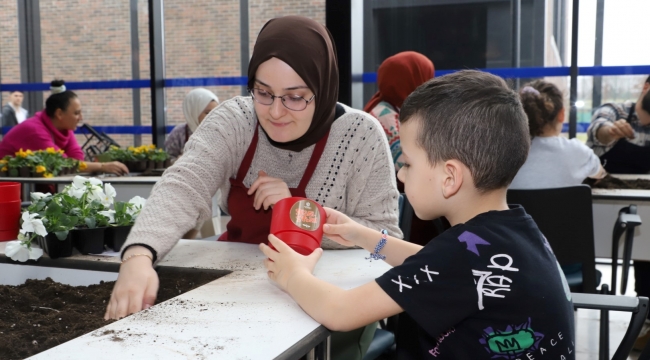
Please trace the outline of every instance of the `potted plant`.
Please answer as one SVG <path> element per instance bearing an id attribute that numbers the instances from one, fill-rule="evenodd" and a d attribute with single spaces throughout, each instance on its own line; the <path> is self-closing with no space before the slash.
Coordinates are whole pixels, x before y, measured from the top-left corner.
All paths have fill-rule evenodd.
<path id="1" fill-rule="evenodd" d="M 70 256 L 72 253 L 72 235 L 70 232 L 74 227 L 78 220 L 76 216 L 70 215 L 70 209 L 77 204 L 67 194 L 59 193 L 54 195 L 35 192 L 30 194 L 33 203 L 27 209 L 28 212 L 37 214 L 42 220 L 47 232 L 47 236 L 39 236 L 37 239 L 40 246 L 53 259 Z"/>
<path id="2" fill-rule="evenodd" d="M 10 176 L 14 177 L 18 176 L 23 177 L 31 177 L 31 171 L 33 155 L 33 152 L 30 150 L 23 151 L 22 147 L 18 152 L 15 153 L 15 157 L 9 161 L 9 170 Z"/>
<path id="3" fill-rule="evenodd" d="M 142 197 L 136 196 L 128 202 L 115 202 L 114 206 L 114 210 L 101 211 L 100 213 L 108 218 L 110 224 L 105 233 L 105 242 L 108 247 L 113 249 L 113 251 L 119 251 L 125 242 L 132 227 L 146 200 Z"/>
<path id="4" fill-rule="evenodd" d="M 109 184 L 103 184 L 102 181 L 95 178 L 85 178 L 77 175 L 73 180 L 72 184 L 65 187 L 63 193 L 67 194 L 76 205 L 71 209 L 73 215 L 77 216 L 78 221 L 73 232 L 73 244 L 82 254 L 95 253 L 100 253 L 104 251 L 104 233 L 109 219 L 99 212 L 109 209 L 116 194 L 115 189 Z"/>
<path id="5" fill-rule="evenodd" d="M 0 177 L 7 177 L 8 175 L 8 165 L 10 156 L 6 156 L 2 159 L 0 159 Z"/>
<path id="6" fill-rule="evenodd" d="M 8 242 L 5 249 L 5 255 L 15 261 L 25 262 L 28 260 L 36 260 L 42 256 L 43 250 L 40 248 L 32 246 L 33 240 L 40 236 L 46 236 L 47 232 L 43 223 L 42 219 L 39 219 L 39 214 L 26 211 L 22 213 L 21 222 L 21 228 L 18 235 L 18 240 Z"/>

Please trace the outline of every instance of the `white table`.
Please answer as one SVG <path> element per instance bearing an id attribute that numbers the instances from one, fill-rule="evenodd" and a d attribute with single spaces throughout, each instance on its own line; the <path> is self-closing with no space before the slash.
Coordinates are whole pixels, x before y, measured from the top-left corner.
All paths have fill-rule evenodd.
<path id="1" fill-rule="evenodd" d="M 264 257 L 256 245 L 213 241 L 181 240 L 175 248 L 161 261 L 159 265 L 230 270 L 232 273 L 203 286 L 129 317 L 34 356 L 33 359 L 252 359 L 297 358 L 308 343 L 318 337 L 327 336 L 328 331 L 310 317 L 285 293 L 268 281 L 263 262 Z M 368 254 L 363 250 L 326 250 L 314 271 L 316 276 L 345 289 L 350 289 L 371 281 L 389 269 L 388 265 L 380 261 L 369 262 L 363 258 Z M 68 263 L 78 260 L 99 263 L 116 263 L 118 258 L 76 255 L 68 259 Z M 4 243 L 0 243 L 0 252 L 4 254 Z M 116 335 L 124 341 L 114 341 Z"/>
<path id="2" fill-rule="evenodd" d="M 96 175 L 96 177 L 104 182 L 109 183 L 114 187 L 117 193 L 116 201 L 127 201 L 137 195 L 146 198 L 148 198 L 152 188 L 161 178 L 161 176 L 137 176 L 137 174 L 131 174 L 128 176 Z M 23 184 L 23 201 L 30 201 L 29 194 L 33 189 L 33 184 L 56 184 L 59 192 L 66 186 L 71 183 L 76 175 L 67 175 L 50 178 L 35 178 L 13 177 L 0 177 L 0 182 L 18 182 Z M 81 176 L 90 177 L 93 175 L 85 174 Z"/>
<path id="3" fill-rule="evenodd" d="M 611 258 L 612 230 L 620 209 L 631 204 L 637 205 L 637 212 L 642 221 L 642 225 L 635 228 L 635 239 L 633 245 L 632 259 L 650 261 L 650 190 L 614 189 L 592 189 L 594 229 L 596 257 L 600 257 Z M 650 180 L 650 175 L 612 175 L 618 178 L 625 179 L 643 179 Z M 620 242 L 619 255 L 619 259 L 622 258 L 622 251 L 624 240 L 623 237 Z"/>

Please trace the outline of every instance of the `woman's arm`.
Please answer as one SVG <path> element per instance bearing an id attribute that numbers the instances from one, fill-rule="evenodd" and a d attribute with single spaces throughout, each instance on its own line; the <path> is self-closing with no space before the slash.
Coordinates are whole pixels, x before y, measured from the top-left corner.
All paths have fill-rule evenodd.
<path id="1" fill-rule="evenodd" d="M 391 157 L 389 147 L 381 126 L 376 119 L 366 115 L 366 120 L 371 121 L 371 125 L 364 129 L 363 141 L 359 142 L 358 149 L 355 153 L 354 163 L 349 172 L 350 176 L 347 180 L 347 200 L 345 213 L 353 220 L 364 226 L 377 230 L 386 229 L 391 235 L 402 239 L 403 235 L 398 225 L 398 205 L 399 193 L 397 189 L 395 170 Z"/>

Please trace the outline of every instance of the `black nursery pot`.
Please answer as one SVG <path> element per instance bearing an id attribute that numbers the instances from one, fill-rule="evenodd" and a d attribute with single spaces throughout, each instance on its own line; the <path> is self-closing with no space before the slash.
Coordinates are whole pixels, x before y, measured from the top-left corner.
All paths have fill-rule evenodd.
<path id="1" fill-rule="evenodd" d="M 115 227 L 110 227 L 106 228 L 105 235 L 105 243 L 108 247 L 114 251 L 118 252 L 121 248 L 125 242 L 132 227 L 133 226 L 119 226 Z"/>
<path id="2" fill-rule="evenodd" d="M 50 258 L 54 259 L 62 257 L 68 257 L 72 255 L 72 232 L 71 230 L 65 240 L 59 240 L 57 236 L 53 233 L 49 233 L 44 237 L 39 237 L 37 238 L 39 246 L 47 253 Z"/>
<path id="3" fill-rule="evenodd" d="M 99 254 L 104 252 L 104 240 L 105 232 L 106 228 L 102 228 L 86 229 L 76 229 L 72 231 L 73 235 L 73 243 L 74 247 L 78 249 L 82 254 Z"/>

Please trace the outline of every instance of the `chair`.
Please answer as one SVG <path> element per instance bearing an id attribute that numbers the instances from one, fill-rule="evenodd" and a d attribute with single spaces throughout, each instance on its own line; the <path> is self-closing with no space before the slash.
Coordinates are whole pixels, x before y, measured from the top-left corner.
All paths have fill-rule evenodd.
<path id="1" fill-rule="evenodd" d="M 590 187 L 583 185 L 573 187 L 546 189 L 520 190 L 508 190 L 507 199 L 509 204 L 520 204 L 533 219 L 550 244 L 560 264 L 563 268 L 572 292 L 596 293 L 596 288 L 600 282 L 600 273 L 597 273 L 595 266 L 595 256 L 591 191 Z"/>
<path id="2" fill-rule="evenodd" d="M 572 297 L 574 308 L 594 309 L 604 311 L 617 311 L 632 312 L 631 320 L 626 332 L 613 357 L 612 360 L 626 360 L 631 351 L 635 341 L 642 328 L 649 311 L 649 299 L 646 297 L 634 297 L 596 294 L 572 293 Z M 646 360 L 650 359 L 650 346 L 646 348 L 638 360 Z M 603 354 L 601 350 L 600 359 L 608 359 L 608 352 Z M 645 353 L 648 357 L 643 357 Z"/>
<path id="3" fill-rule="evenodd" d="M 620 291 L 623 296 L 626 293 L 632 249 L 635 227 L 641 225 L 641 220 L 638 214 L 636 205 L 631 205 L 621 209 L 613 229 L 612 246 L 612 269 L 611 290 L 612 294 L 616 294 L 618 250 L 620 237 L 625 233 L 625 240 L 623 254 L 623 265 L 621 287 Z"/>
<path id="4" fill-rule="evenodd" d="M 86 155 L 85 154 L 86 159 L 92 161 L 97 156 L 109 150 L 111 146 L 115 146 L 119 147 L 119 144 L 103 132 L 101 133 L 97 132 L 93 127 L 88 124 L 83 124 L 80 128 L 80 132 L 85 136 L 86 140 L 82 146 L 81 146 Z"/>

